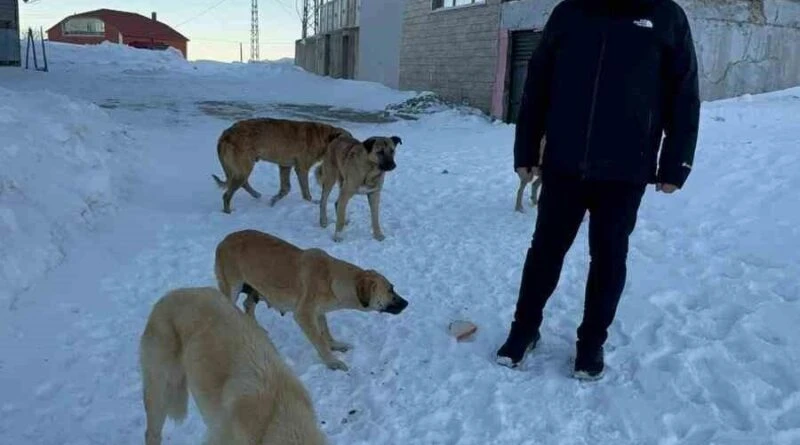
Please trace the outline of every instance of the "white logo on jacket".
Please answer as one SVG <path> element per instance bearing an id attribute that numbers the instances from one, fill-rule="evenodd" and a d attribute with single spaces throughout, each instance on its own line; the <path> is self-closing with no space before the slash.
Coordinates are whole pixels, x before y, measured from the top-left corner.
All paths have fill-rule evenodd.
<path id="1" fill-rule="evenodd" d="M 636 25 L 640 27 L 647 28 L 653 28 L 653 22 L 648 19 L 639 19 L 632 22 Z"/>

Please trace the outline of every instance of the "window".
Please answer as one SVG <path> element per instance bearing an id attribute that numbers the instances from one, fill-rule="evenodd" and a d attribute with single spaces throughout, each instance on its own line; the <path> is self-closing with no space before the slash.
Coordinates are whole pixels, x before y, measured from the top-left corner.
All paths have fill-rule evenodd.
<path id="1" fill-rule="evenodd" d="M 466 6 L 485 3 L 485 0 L 432 0 L 432 10 L 437 10 L 446 8 L 450 8 Z"/>
<path id="2" fill-rule="evenodd" d="M 64 35 L 93 36 L 105 36 L 105 28 L 104 23 L 102 20 L 95 18 L 74 18 L 66 21 L 62 27 Z"/>

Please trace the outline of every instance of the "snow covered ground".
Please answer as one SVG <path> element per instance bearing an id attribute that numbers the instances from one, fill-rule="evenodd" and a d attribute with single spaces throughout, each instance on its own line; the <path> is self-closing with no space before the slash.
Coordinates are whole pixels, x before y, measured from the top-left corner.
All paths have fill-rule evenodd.
<path id="1" fill-rule="evenodd" d="M 516 179 L 511 167 L 513 127 L 454 110 L 388 122 L 378 111 L 414 95 L 372 84 L 315 77 L 286 64 L 187 63 L 170 55 L 108 45 L 88 48 L 50 44 L 51 73 L 0 68 L 0 443 L 68 445 L 142 443 L 144 426 L 137 361 L 137 341 L 153 302 L 172 287 L 213 285 L 213 249 L 225 233 L 244 228 L 263 229 L 304 247 L 318 246 L 341 258 L 382 271 L 412 304 L 401 316 L 341 312 L 330 316 L 333 333 L 356 347 L 342 357 L 352 369 L 346 373 L 327 370 L 293 321 L 259 305 L 257 315 L 286 360 L 308 388 L 331 444 L 799 444 L 800 436 L 800 349 L 796 340 L 800 317 L 800 150 L 800 89 L 704 104 L 695 171 L 683 191 L 669 197 L 648 190 L 631 243 L 629 284 L 609 339 L 606 379 L 589 385 L 569 378 L 575 330 L 580 319 L 588 251 L 584 227 L 566 261 L 562 280 L 547 309 L 540 347 L 520 371 L 495 366 L 492 356 L 507 332 L 535 212 L 513 213 Z M 383 244 L 371 239 L 366 199 L 353 200 L 344 243 L 332 243 L 332 231 L 318 228 L 316 207 L 301 200 L 296 182 L 290 195 L 273 208 L 239 191 L 232 215 L 221 214 L 221 194 L 209 175 L 222 173 L 215 155 L 215 137 L 236 118 L 257 114 L 297 117 L 305 112 L 336 120 L 361 137 L 377 134 L 402 136 L 396 170 L 388 177 L 382 202 Z M 165 427 L 165 444 L 197 444 L 206 427 L 193 407 L 187 422 Z M 447 324 L 458 317 L 472 320 L 480 327 L 473 342 L 457 343 L 447 333 Z M 277 168 L 260 163 L 250 182 L 267 197 L 278 189 Z M 360 110 L 331 110 L 328 105 Z"/>

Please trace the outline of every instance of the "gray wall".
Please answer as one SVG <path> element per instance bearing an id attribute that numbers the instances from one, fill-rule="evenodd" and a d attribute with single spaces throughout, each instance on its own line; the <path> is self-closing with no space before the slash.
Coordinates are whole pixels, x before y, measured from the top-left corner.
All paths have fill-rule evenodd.
<path id="1" fill-rule="evenodd" d="M 20 33 L 19 28 L 18 5 L 17 0 L 0 0 L 0 66 L 9 65 L 16 66 L 20 65 Z"/>
<path id="2" fill-rule="evenodd" d="M 359 60 L 357 80 L 378 82 L 393 88 L 399 88 L 400 50 L 405 0 L 366 0 L 361 3 L 359 22 L 359 44 L 358 48 Z"/>
<path id="3" fill-rule="evenodd" d="M 677 0 L 690 18 L 698 56 L 701 94 L 704 100 L 712 100 L 749 93 L 761 93 L 800 85 L 800 0 Z M 502 4 L 501 26 L 505 29 L 541 29 L 557 0 L 519 0 Z"/>
<path id="4" fill-rule="evenodd" d="M 434 91 L 446 99 L 488 110 L 491 106 L 497 61 L 500 11 L 500 0 L 489 0 L 485 4 L 431 11 L 431 0 L 407 0 L 406 4 L 400 53 L 400 68 L 399 83 L 401 89 Z"/>
<path id="5" fill-rule="evenodd" d="M 346 78 L 351 79 L 356 77 L 359 57 L 358 51 L 359 43 L 359 32 L 357 28 L 342 29 L 325 34 L 317 35 L 306 38 L 304 43 L 303 39 L 295 41 L 295 64 L 310 72 L 321 75 L 326 75 L 336 78 Z M 345 66 L 343 36 L 348 36 L 349 40 L 347 47 L 350 55 Z M 327 67 L 325 61 L 326 46 L 329 46 L 329 57 Z"/>

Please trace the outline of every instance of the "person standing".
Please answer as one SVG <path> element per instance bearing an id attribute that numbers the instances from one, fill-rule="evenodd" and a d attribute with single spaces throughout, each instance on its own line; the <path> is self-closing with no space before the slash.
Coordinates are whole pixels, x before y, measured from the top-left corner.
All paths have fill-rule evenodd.
<path id="1" fill-rule="evenodd" d="M 691 171 L 698 136 L 700 107 L 697 60 L 689 22 L 682 8 L 672 0 L 564 0 L 554 8 L 542 32 L 542 39 L 529 62 L 526 81 L 516 127 L 514 147 L 514 168 L 518 173 L 543 175 L 533 238 L 525 260 L 515 313 L 506 342 L 497 350 L 497 363 L 516 368 L 539 341 L 544 307 L 557 286 L 566 253 L 572 245 L 587 210 L 590 216 L 589 231 L 590 264 L 585 292 L 583 319 L 578 329 L 573 377 L 595 381 L 604 375 L 604 347 L 626 282 L 628 243 L 647 184 L 654 184 L 657 191 L 670 194 L 683 187 Z M 546 140 L 541 166 L 537 147 L 544 136 Z"/>

